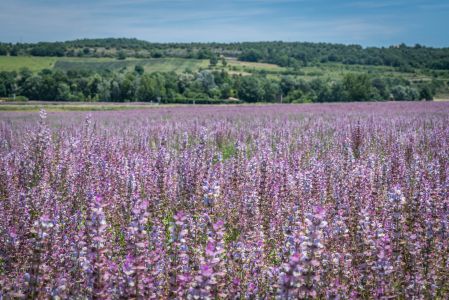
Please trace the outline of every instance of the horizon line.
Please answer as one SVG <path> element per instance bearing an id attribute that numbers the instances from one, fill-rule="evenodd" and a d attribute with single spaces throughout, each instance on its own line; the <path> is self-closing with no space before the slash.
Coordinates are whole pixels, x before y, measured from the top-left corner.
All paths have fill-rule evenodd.
<path id="1" fill-rule="evenodd" d="M 360 44 L 355 43 L 331 42 L 319 41 L 321 42 L 314 41 L 286 40 L 257 40 L 235 41 L 168 41 L 163 42 L 159 41 L 152 41 L 135 37 L 110 37 L 93 37 L 95 38 L 87 37 L 64 40 L 43 40 L 32 42 L 28 42 L 20 41 L 12 42 L 0 41 L 0 43 L 7 44 L 27 44 L 50 43 L 63 43 L 86 40 L 126 39 L 131 40 L 135 40 L 145 42 L 152 44 L 221 44 L 225 44 L 229 45 L 231 44 L 254 43 L 297 43 L 320 44 L 338 45 L 349 46 L 359 46 L 365 49 L 368 48 L 385 48 L 398 47 L 404 45 L 407 47 L 412 48 L 418 46 L 425 48 L 444 49 L 449 48 L 449 45 L 445 46 L 431 46 L 417 42 L 413 44 L 408 44 L 404 42 L 399 42 L 394 44 L 384 45 L 367 46 Z"/>

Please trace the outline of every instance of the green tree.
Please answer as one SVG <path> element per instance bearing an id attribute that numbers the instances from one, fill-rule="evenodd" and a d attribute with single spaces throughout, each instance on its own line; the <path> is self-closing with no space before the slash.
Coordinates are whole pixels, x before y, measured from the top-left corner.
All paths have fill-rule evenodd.
<path id="1" fill-rule="evenodd" d="M 263 96 L 263 100 L 267 102 L 276 102 L 280 96 L 280 89 L 279 85 L 276 81 L 268 80 L 270 79 L 265 79 L 262 84 L 262 87 L 264 91 Z"/>
<path id="2" fill-rule="evenodd" d="M 117 79 L 113 79 L 110 84 L 110 93 L 111 101 L 117 102 L 123 100 L 121 97 L 121 91 L 120 84 Z"/>
<path id="3" fill-rule="evenodd" d="M 166 96 L 165 79 L 162 74 L 155 73 L 153 74 L 144 74 L 141 78 L 137 94 L 139 101 L 157 101 L 160 99 L 165 99 Z"/>
<path id="4" fill-rule="evenodd" d="M 0 56 L 4 56 L 8 54 L 8 49 L 5 45 L 1 45 L 0 43 Z"/>
<path id="5" fill-rule="evenodd" d="M 254 76 L 246 76 L 242 78 L 237 90 L 238 96 L 242 100 L 250 102 L 254 102 L 263 101 L 264 97 L 264 90 L 258 78 Z"/>
<path id="6" fill-rule="evenodd" d="M 379 100 L 388 100 L 389 98 L 389 92 L 387 84 L 382 78 L 374 78 L 372 81 L 372 85 L 375 90 L 377 90 L 378 93 L 380 98 Z"/>
<path id="7" fill-rule="evenodd" d="M 118 51 L 117 55 L 117 59 L 120 60 L 124 60 L 126 59 L 126 55 L 125 51 L 121 50 L 119 51 Z"/>
<path id="8" fill-rule="evenodd" d="M 213 89 L 217 86 L 215 82 L 215 78 L 214 74 L 210 71 L 206 70 L 202 70 L 204 71 L 199 72 L 197 76 L 196 80 L 199 84 L 203 92 L 207 93 L 212 89 Z"/>
<path id="9" fill-rule="evenodd" d="M 262 59 L 263 55 L 262 55 L 261 51 L 254 49 L 244 51 L 239 57 L 239 60 L 253 62 L 257 62 Z"/>
<path id="10" fill-rule="evenodd" d="M 17 56 L 19 51 L 18 47 L 14 46 L 10 49 L 9 54 L 12 56 Z"/>
<path id="11" fill-rule="evenodd" d="M 346 74 L 343 80 L 343 87 L 348 96 L 347 100 L 352 101 L 368 101 L 371 94 L 371 88 L 372 88 L 369 76 L 365 74 L 358 75 L 354 74 Z"/>
<path id="12" fill-rule="evenodd" d="M 55 80 L 51 74 L 49 75 L 44 75 L 42 78 L 41 88 L 40 91 L 39 100 L 53 101 L 56 100 L 57 96 L 58 84 Z"/>
<path id="13" fill-rule="evenodd" d="M 101 101 L 110 101 L 111 99 L 111 85 L 108 79 L 104 78 L 102 78 L 102 80 L 98 83 L 97 88 L 97 92 L 98 100 Z"/>
<path id="14" fill-rule="evenodd" d="M 296 88 L 296 82 L 293 76 L 282 76 L 280 83 L 280 88 L 283 95 L 284 96 L 288 96 L 288 94 Z"/>
<path id="15" fill-rule="evenodd" d="M 232 88 L 228 83 L 224 83 L 221 87 L 221 98 L 223 99 L 227 99 L 231 97 L 232 97 Z"/>
<path id="16" fill-rule="evenodd" d="M 141 101 L 147 101 L 156 100 L 155 98 L 156 92 L 155 94 L 156 85 L 152 77 L 148 74 L 144 74 L 141 78 L 138 90 L 138 100 Z"/>
<path id="17" fill-rule="evenodd" d="M 131 101 L 135 101 L 136 99 L 137 89 L 137 85 L 136 78 L 133 73 L 130 73 L 126 74 L 122 82 L 121 83 L 121 88 L 120 86 L 122 98 L 124 100 Z"/>
<path id="18" fill-rule="evenodd" d="M 37 100 L 42 99 L 41 95 L 42 91 L 41 92 L 42 86 L 42 79 L 39 75 L 35 75 L 30 77 L 25 80 L 20 88 L 21 90 L 21 94 L 32 100 Z"/>
<path id="19" fill-rule="evenodd" d="M 222 61 L 222 66 L 225 67 L 226 67 L 228 63 L 227 64 L 227 60 L 223 57 L 222 56 L 221 63 Z"/>
<path id="20" fill-rule="evenodd" d="M 433 93 L 430 87 L 426 85 L 427 86 L 422 87 L 420 91 L 420 99 L 421 99 L 429 101 L 433 100 Z"/>
<path id="21" fill-rule="evenodd" d="M 144 69 L 142 65 L 136 65 L 134 69 L 137 74 L 142 75 L 144 73 Z"/>
<path id="22" fill-rule="evenodd" d="M 2 82 L 0 82 L 0 97 L 5 97 L 7 96 L 7 92 L 5 84 Z"/>
<path id="23" fill-rule="evenodd" d="M 218 56 L 216 54 L 212 54 L 210 58 L 210 66 L 215 67 L 218 63 Z"/>
<path id="24" fill-rule="evenodd" d="M 415 89 L 407 86 L 398 85 L 398 86 L 393 87 L 391 91 L 394 99 L 398 101 L 405 100 L 418 100 L 419 96 L 419 92 Z"/>
<path id="25" fill-rule="evenodd" d="M 67 84 L 63 82 L 59 82 L 57 85 L 57 93 L 55 99 L 58 100 L 70 100 L 71 95 L 70 90 L 70 88 Z"/>

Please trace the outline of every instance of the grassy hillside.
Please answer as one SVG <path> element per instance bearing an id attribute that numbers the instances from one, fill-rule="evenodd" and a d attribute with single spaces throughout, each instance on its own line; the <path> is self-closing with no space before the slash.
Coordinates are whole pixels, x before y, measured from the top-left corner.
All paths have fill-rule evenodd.
<path id="1" fill-rule="evenodd" d="M 119 38 L 119 39 L 110 38 L 108 39 L 88 39 L 60 42 L 42 42 L 33 44 L 23 43 L 10 44 L 0 42 L 0 55 L 71 57 L 106 57 L 113 58 L 117 57 L 150 58 L 172 57 L 185 58 L 208 59 L 221 56 L 232 57 L 242 61 L 268 63 L 275 64 L 285 67 L 303 67 L 321 63 L 331 63 L 336 62 L 351 65 L 391 66 L 406 68 L 425 68 L 437 70 L 449 70 L 449 48 L 435 48 L 417 44 L 408 46 L 403 44 L 386 47 L 363 47 L 359 45 L 350 45 L 323 43 L 291 42 L 282 42 L 278 41 L 270 42 L 216 43 L 155 43 L 134 39 Z"/>
<path id="2" fill-rule="evenodd" d="M 173 71 L 179 73 L 183 72 L 188 69 L 194 71 L 196 71 L 201 68 L 205 68 L 209 65 L 207 60 L 188 59 L 178 58 L 164 58 L 142 59 L 129 59 L 125 60 L 107 59 L 95 59 L 86 58 L 82 59 L 61 59 L 57 61 L 54 66 L 55 69 L 64 71 L 73 70 L 106 71 L 104 70 L 116 71 L 123 70 L 132 71 L 136 65 L 142 66 L 146 72 L 150 73 L 157 72 L 169 72 Z"/>
<path id="3" fill-rule="evenodd" d="M 0 56 L 0 71 L 18 71 L 22 68 L 26 67 L 34 72 L 39 71 L 43 69 L 52 69 L 55 63 L 59 58 L 55 57 L 45 57 L 23 56 Z"/>
<path id="4" fill-rule="evenodd" d="M 0 56 L 0 71 L 18 71 L 25 67 L 34 72 L 40 71 L 44 69 L 49 69 L 65 71 L 72 70 L 85 70 L 98 72 L 107 70 L 112 71 L 132 71 L 136 65 L 142 66 L 147 73 L 160 72 L 172 72 L 181 73 L 187 70 L 194 71 L 201 69 L 207 69 L 209 66 L 209 60 L 204 59 L 170 58 L 155 58 L 145 59 L 129 58 L 125 60 L 119 60 L 112 58 L 96 58 L 86 57 L 82 58 L 62 57 L 8 56 Z M 333 63 L 319 64 L 295 69 L 283 67 L 273 64 L 253 62 L 246 62 L 233 59 L 227 59 L 227 66 L 223 68 L 232 74 L 249 75 L 255 73 L 266 73 L 278 78 L 278 75 L 293 75 L 298 78 L 306 80 L 312 80 L 316 78 L 323 78 L 339 80 L 347 73 L 362 74 L 368 74 L 387 77 L 401 77 L 413 81 L 428 81 L 434 78 L 441 80 L 449 79 L 449 71 L 435 70 L 426 70 L 416 69 L 406 72 L 402 71 L 398 68 L 385 66 L 349 65 L 338 63 Z M 223 69 L 221 62 L 215 69 Z"/>
<path id="5" fill-rule="evenodd" d="M 53 69 L 65 71 L 74 70 L 105 71 L 103 70 L 117 71 L 124 69 L 128 71 L 132 70 L 137 65 L 143 66 L 146 72 L 169 72 L 174 71 L 178 73 L 183 72 L 187 69 L 194 71 L 208 66 L 208 60 L 175 58 L 132 59 L 120 60 L 110 58 L 94 58 L 44 57 L 22 56 L 0 56 L 0 71 L 18 71 L 23 68 L 27 68 L 34 72 L 40 71 L 44 69 Z"/>

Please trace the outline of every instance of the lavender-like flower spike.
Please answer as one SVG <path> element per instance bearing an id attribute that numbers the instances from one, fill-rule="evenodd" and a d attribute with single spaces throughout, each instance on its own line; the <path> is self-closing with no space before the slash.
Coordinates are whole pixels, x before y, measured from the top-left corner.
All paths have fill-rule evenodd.
<path id="1" fill-rule="evenodd" d="M 82 113 L 78 112 L 0 113 L 0 299 L 314 299 L 447 299 L 449 294 L 449 222 L 449 104 L 442 102 L 395 102 L 308 105 L 160 107 L 156 109 Z M 144 84 L 149 89 L 170 84 L 162 74 L 130 75 L 113 78 L 114 93 L 125 93 L 126 87 Z M 198 88 L 198 78 L 185 72 L 182 89 L 191 92 Z M 79 84 L 89 88 L 104 87 L 105 82 L 80 78 Z M 226 83 L 226 73 L 212 72 L 215 79 Z M 289 77 L 281 84 L 291 84 Z"/>
<path id="2" fill-rule="evenodd" d="M 306 214 L 304 227 L 299 236 L 300 245 L 296 252 L 291 255 L 288 263 L 284 264 L 284 270 L 281 274 L 281 289 L 279 297 L 282 299 L 313 298 L 319 297 L 321 292 L 321 279 L 322 273 L 321 269 L 322 259 L 322 255 L 324 251 L 324 230 L 327 225 L 325 218 L 325 210 L 320 206 L 316 206 L 313 213 Z"/>

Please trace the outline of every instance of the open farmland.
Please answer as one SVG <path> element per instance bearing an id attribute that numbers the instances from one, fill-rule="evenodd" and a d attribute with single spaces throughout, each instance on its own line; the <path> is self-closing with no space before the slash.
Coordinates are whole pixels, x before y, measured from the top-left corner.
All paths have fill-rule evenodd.
<path id="1" fill-rule="evenodd" d="M 12 102 L 0 103 L 0 111 L 7 111 L 11 112 L 16 111 L 32 111 L 37 112 L 43 109 L 50 112 L 75 111 L 102 111 L 121 110 L 142 109 L 155 108 L 159 106 L 155 103 L 115 103 L 93 102 L 50 102 L 31 101 L 22 103 L 18 102 Z"/>
<path id="2" fill-rule="evenodd" d="M 34 72 L 38 72 L 44 69 L 50 69 L 64 71 L 88 71 L 99 72 L 108 70 L 111 71 L 132 71 L 138 65 L 143 67 L 145 71 L 149 73 L 156 72 L 183 72 L 186 70 L 196 71 L 202 68 L 208 68 L 208 60 L 176 58 L 160 58 L 142 59 L 132 58 L 124 60 L 118 60 L 114 58 L 95 58 L 87 57 L 83 58 L 71 57 L 44 57 L 22 56 L 0 56 L 0 71 L 19 71 L 24 68 L 27 68 Z"/>
<path id="3" fill-rule="evenodd" d="M 27 68 L 34 72 L 40 71 L 44 69 L 49 69 L 53 68 L 54 63 L 59 59 L 56 57 L 44 57 L 22 56 L 0 56 L 0 71 L 18 71 L 23 68 Z"/>
<path id="4" fill-rule="evenodd" d="M 328 298 L 333 299 L 447 299 L 449 295 L 449 102 L 404 102 L 400 103 L 311 104 L 306 105 L 165 107 L 145 110 L 99 112 L 0 112 L 0 298 L 93 298 L 266 299 Z"/>
<path id="5" fill-rule="evenodd" d="M 34 72 L 38 72 L 44 69 L 49 69 L 63 71 L 86 71 L 97 72 L 110 71 L 115 72 L 119 71 L 126 72 L 134 71 L 135 66 L 142 66 L 145 72 L 149 73 L 160 72 L 172 72 L 181 73 L 187 70 L 195 72 L 201 69 L 210 69 L 209 60 L 205 59 L 192 59 L 172 57 L 158 58 L 129 58 L 125 60 L 118 60 L 114 58 L 100 57 L 101 58 L 87 57 L 50 57 L 16 56 L 0 56 L 0 71 L 19 71 L 24 68 L 27 68 Z M 428 70 L 422 69 L 417 69 L 412 72 L 403 72 L 394 67 L 378 66 L 352 65 L 346 65 L 339 63 L 318 64 L 313 66 L 302 67 L 297 69 L 282 67 L 275 64 L 239 61 L 231 58 L 227 58 L 227 65 L 222 67 L 221 63 L 213 69 L 224 70 L 233 74 L 251 75 L 249 74 L 264 72 L 272 75 L 273 78 L 277 78 L 282 75 L 293 75 L 300 79 L 311 80 L 318 78 L 333 79 L 335 80 L 343 78 L 345 74 L 369 74 L 373 76 L 382 76 L 392 78 L 404 78 L 411 81 L 431 81 L 433 77 L 443 81 L 449 78 L 449 73 L 446 71 L 434 71 L 434 74 Z"/>
<path id="6" fill-rule="evenodd" d="M 207 60 L 186 59 L 180 58 L 155 58 L 151 59 L 139 59 L 117 60 L 110 59 L 106 61 L 99 61 L 81 60 L 77 61 L 67 60 L 61 60 L 56 62 L 54 68 L 58 70 L 66 71 L 73 70 L 103 71 L 107 70 L 112 71 L 118 71 L 122 69 L 129 71 L 132 71 L 138 65 L 143 67 L 145 71 L 149 73 L 158 72 L 183 72 L 187 70 L 196 71 L 201 68 L 205 68 L 209 65 Z"/>

